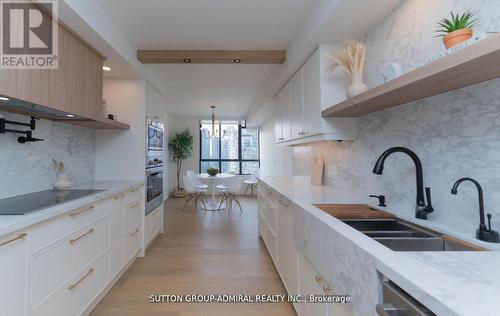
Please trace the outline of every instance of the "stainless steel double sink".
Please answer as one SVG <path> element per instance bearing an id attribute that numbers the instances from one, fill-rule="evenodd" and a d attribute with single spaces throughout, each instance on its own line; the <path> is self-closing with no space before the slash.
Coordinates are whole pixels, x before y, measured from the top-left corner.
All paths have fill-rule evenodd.
<path id="1" fill-rule="evenodd" d="M 401 219 L 365 219 L 343 220 L 343 222 L 370 237 L 376 241 L 393 250 L 398 251 L 482 251 L 484 249 L 453 238 L 405 221 Z"/>

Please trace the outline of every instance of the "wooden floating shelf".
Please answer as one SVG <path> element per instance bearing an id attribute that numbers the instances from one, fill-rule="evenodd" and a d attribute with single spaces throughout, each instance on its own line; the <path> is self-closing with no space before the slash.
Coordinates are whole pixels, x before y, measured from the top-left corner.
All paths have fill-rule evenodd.
<path id="1" fill-rule="evenodd" d="M 407 103 L 472 85 L 500 77 L 500 33 L 482 40 L 443 58 L 410 72 L 388 82 L 369 90 L 362 94 L 332 106 L 322 111 L 322 117 L 357 117 Z"/>
<path id="2" fill-rule="evenodd" d="M 126 130 L 130 128 L 131 127 L 127 124 L 115 120 L 105 119 L 107 118 L 103 118 L 100 120 L 58 120 L 60 121 L 66 123 L 93 129 L 99 129 L 120 130 Z"/>

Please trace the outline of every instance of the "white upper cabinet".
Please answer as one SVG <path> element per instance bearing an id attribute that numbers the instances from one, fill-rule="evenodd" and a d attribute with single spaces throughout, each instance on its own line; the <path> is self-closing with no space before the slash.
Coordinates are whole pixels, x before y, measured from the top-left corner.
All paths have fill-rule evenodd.
<path id="1" fill-rule="evenodd" d="M 303 106 L 304 102 L 303 95 L 303 73 L 301 68 L 294 76 L 291 80 L 290 84 L 291 94 L 291 112 L 290 110 L 291 118 L 291 139 L 301 137 L 303 132 Z"/>
<path id="2" fill-rule="evenodd" d="M 308 60 L 303 67 L 303 114 L 304 112 L 303 118 L 302 135 L 305 136 L 321 133 L 321 92 L 320 59 L 319 50 L 317 50 Z"/>
<path id="3" fill-rule="evenodd" d="M 276 142 L 281 142 L 291 137 L 291 125 L 290 116 L 291 101 L 290 88 L 287 84 L 279 93 L 276 98 L 275 103 L 275 132 Z"/>
<path id="4" fill-rule="evenodd" d="M 357 133 L 357 122 L 355 118 L 321 118 L 321 110 L 331 104 L 331 100 L 345 97 L 345 83 L 343 78 L 333 78 L 325 74 L 326 63 L 322 56 L 322 48 L 318 48 L 313 54 L 278 94 L 275 101 L 276 107 L 275 112 L 276 142 L 288 145 L 292 145 L 325 140 L 354 140 Z"/>

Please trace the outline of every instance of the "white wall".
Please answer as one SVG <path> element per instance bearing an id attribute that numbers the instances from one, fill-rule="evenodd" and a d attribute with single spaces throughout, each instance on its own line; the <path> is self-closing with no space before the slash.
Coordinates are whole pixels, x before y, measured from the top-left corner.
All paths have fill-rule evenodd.
<path id="1" fill-rule="evenodd" d="M 261 126 L 260 133 L 261 144 L 260 145 L 261 169 L 261 175 L 266 176 L 289 176 L 293 175 L 293 151 L 291 147 L 280 146 L 275 144 L 275 134 L 274 119 L 272 119 Z"/>
<path id="2" fill-rule="evenodd" d="M 145 95 L 146 87 L 146 80 L 124 79 L 104 79 L 104 98 L 107 102 L 108 108 L 108 112 L 114 114 L 117 120 L 130 124 L 130 129 L 126 131 L 120 130 L 100 130 L 96 132 L 95 176 L 97 180 L 145 180 L 145 108 L 146 99 Z"/>
<path id="3" fill-rule="evenodd" d="M 172 169 L 175 174 L 175 169 L 172 168 L 171 164 L 168 163 L 169 159 L 168 144 L 168 140 L 171 134 L 172 124 L 171 116 L 167 112 L 168 106 L 167 101 L 164 95 L 162 94 L 154 87 L 148 82 L 146 82 L 146 116 L 156 119 L 155 120 L 164 124 L 165 128 L 164 146 L 165 150 L 164 166 L 165 166 L 163 183 L 164 189 L 164 198 L 167 199 L 171 190 L 171 181 L 170 176 Z"/>
<path id="4" fill-rule="evenodd" d="M 4 198 L 17 195 L 50 189 L 56 178 L 56 171 L 53 166 L 52 159 L 64 162 L 65 166 L 72 181 L 78 183 L 92 181 L 94 177 L 94 130 L 58 122 L 41 119 L 37 123 L 37 128 L 33 133 L 33 137 L 45 139 L 41 142 L 19 144 L 17 140 L 20 135 L 10 133 L 0 134 L 0 198 Z M 0 112 L 6 119 L 29 123 L 29 116 L 4 112 Z M 20 130 L 24 128 L 18 127 L 12 127 Z"/>
<path id="5" fill-rule="evenodd" d="M 295 174 L 304 175 L 309 173 L 307 161 L 312 158 L 323 157 L 327 166 L 326 185 L 335 189 L 338 198 L 345 196 L 362 203 L 369 201 L 368 194 L 384 194 L 387 198 L 387 205 L 400 216 L 413 217 L 415 206 L 415 167 L 411 159 L 401 154 L 396 154 L 387 159 L 383 176 L 373 175 L 372 169 L 378 156 L 391 146 L 405 146 L 415 151 L 423 162 L 424 184 L 432 189 L 432 200 L 435 211 L 430 215 L 430 219 L 457 230 L 462 230 L 472 237 L 479 223 L 476 188 L 469 183 L 461 185 L 457 196 L 449 194 L 455 180 L 466 176 L 475 178 L 483 185 L 486 211 L 493 213 L 492 225 L 495 230 L 500 229 L 500 211 L 497 206 L 500 202 L 500 131 L 498 127 L 500 120 L 500 79 L 494 80 L 363 116 L 358 120 L 359 134 L 355 142 L 325 142 L 313 144 L 310 148 L 296 148 Z M 470 0 L 447 0 L 441 1 L 407 0 L 381 24 L 366 35 L 367 51 L 365 78 L 370 87 L 382 84 L 381 67 L 386 62 L 399 62 L 405 72 L 420 65 L 427 59 L 444 51 L 440 38 L 435 38 L 434 29 L 440 18 L 449 15 L 450 10 L 462 12 L 467 9 L 476 10 L 479 21 L 476 31 L 500 30 L 500 2 L 495 0 L 474 1 Z"/>

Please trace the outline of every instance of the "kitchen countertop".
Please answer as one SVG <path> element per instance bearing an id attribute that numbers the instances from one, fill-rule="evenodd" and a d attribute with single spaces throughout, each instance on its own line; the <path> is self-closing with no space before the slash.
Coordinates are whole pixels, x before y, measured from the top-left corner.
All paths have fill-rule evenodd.
<path id="1" fill-rule="evenodd" d="M 400 217 L 406 220 L 493 251 L 475 252 L 396 252 L 389 249 L 317 208 L 313 204 L 337 204 L 344 203 L 355 204 L 364 200 L 354 192 L 343 192 L 340 188 L 335 190 L 325 187 L 311 185 L 307 177 L 261 177 L 261 181 L 272 188 L 307 212 L 311 216 L 318 220 L 328 229 L 325 233 L 331 232 L 346 239 L 371 258 L 365 262 L 374 262 L 375 268 L 439 316 L 454 315 L 500 315 L 500 246 L 475 240 L 473 232 L 457 231 L 452 227 L 430 220 L 422 220 Z M 318 253 L 316 258 L 327 258 L 329 254 L 319 254 L 319 249 L 324 252 L 326 247 L 309 245 L 310 251 Z M 383 210 L 397 215 L 389 209 Z"/>
<path id="2" fill-rule="evenodd" d="M 127 191 L 133 188 L 144 184 L 144 181 L 95 181 L 76 185 L 70 189 L 87 189 L 104 190 L 84 197 L 50 207 L 31 213 L 23 215 L 0 215 L 0 237 L 35 224 L 71 211 L 75 209 L 110 197 L 118 193 Z"/>

